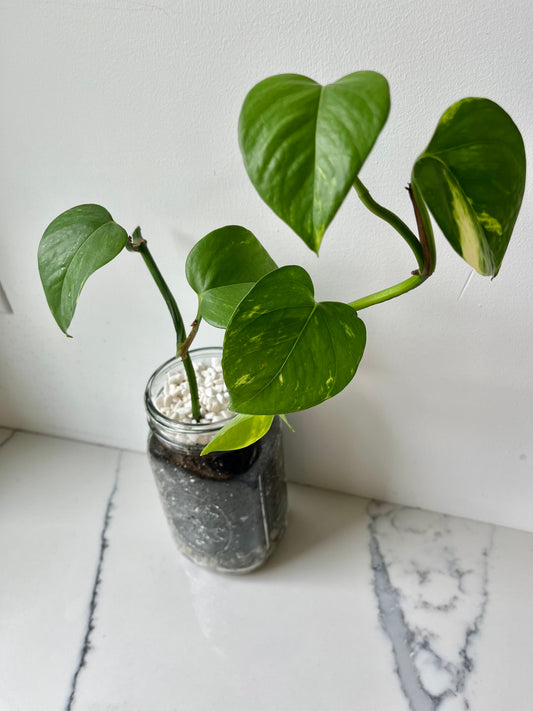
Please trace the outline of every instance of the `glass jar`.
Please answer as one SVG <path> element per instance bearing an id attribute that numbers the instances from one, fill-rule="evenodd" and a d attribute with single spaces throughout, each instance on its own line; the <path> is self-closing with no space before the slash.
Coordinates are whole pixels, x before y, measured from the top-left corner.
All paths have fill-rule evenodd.
<path id="1" fill-rule="evenodd" d="M 150 377 L 145 392 L 145 404 L 150 431 L 148 441 L 149 458 L 166 516 L 179 550 L 196 563 L 220 572 L 242 573 L 257 569 L 271 554 L 286 529 L 287 499 L 280 418 L 276 417 L 269 432 L 257 442 L 243 449 L 226 452 L 214 452 L 201 457 L 201 451 L 228 420 L 211 423 L 184 423 L 171 420 L 156 409 L 155 403 L 165 384 L 169 373 L 176 373 L 183 369 L 182 361 L 174 358 L 165 363 Z M 191 351 L 190 355 L 193 365 L 214 359 L 220 362 L 222 348 L 204 348 Z"/>

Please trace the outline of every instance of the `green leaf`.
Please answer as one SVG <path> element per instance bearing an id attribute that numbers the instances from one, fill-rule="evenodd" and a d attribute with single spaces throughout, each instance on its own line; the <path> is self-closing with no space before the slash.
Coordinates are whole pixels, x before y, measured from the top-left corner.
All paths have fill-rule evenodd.
<path id="1" fill-rule="evenodd" d="M 353 309 L 345 304 L 334 302 L 315 303 L 312 281 L 306 271 L 298 266 L 286 266 L 270 273 L 258 282 L 238 306 L 228 326 L 225 336 L 222 363 L 225 381 L 230 394 L 230 410 L 250 414 L 282 414 L 312 407 L 340 392 L 353 378 L 364 350 L 366 334 L 364 325 Z"/>
<path id="2" fill-rule="evenodd" d="M 276 265 L 257 239 L 249 230 L 239 226 L 226 226 L 209 233 L 195 245 L 189 254 L 186 263 L 186 274 L 188 282 L 199 296 L 199 313 L 208 323 L 225 329 L 237 305 L 259 279 L 276 268 Z"/>
<path id="3" fill-rule="evenodd" d="M 525 184 L 526 166 L 524 146 L 520 132 L 508 114 L 494 102 L 481 98 L 468 98 L 455 103 L 444 113 L 428 146 L 415 162 L 412 178 L 445 236 L 455 250 L 480 274 L 497 276 L 521 205 Z"/>
<path id="4" fill-rule="evenodd" d="M 127 232 L 113 221 L 110 213 L 101 206 L 88 204 L 75 207 L 61 214 L 48 226 L 40 242 L 38 253 L 39 272 L 50 310 L 62 331 L 66 334 L 74 313 L 78 299 L 84 284 L 89 276 L 116 256 L 127 243 Z"/>
<path id="5" fill-rule="evenodd" d="M 220 431 L 202 451 L 202 455 L 215 451 L 226 451 L 240 449 L 250 445 L 257 441 L 267 433 L 272 425 L 273 419 L 272 415 L 265 416 L 238 414 L 227 424 L 223 427 Z"/>
<path id="6" fill-rule="evenodd" d="M 283 413 L 281 416 L 280 414 L 280 418 L 290 430 L 291 432 L 295 432 L 295 431 L 294 427 L 290 424 L 287 418 Z"/>
<path id="7" fill-rule="evenodd" d="M 304 241 L 311 249 L 318 253 L 324 232 L 340 207 L 387 119 L 390 105 L 388 85 L 384 76 L 370 71 L 352 73 L 332 84 L 323 86 L 304 76 L 287 74 L 271 77 L 257 84 L 245 99 L 239 121 L 239 141 L 248 175 L 262 198 Z"/>

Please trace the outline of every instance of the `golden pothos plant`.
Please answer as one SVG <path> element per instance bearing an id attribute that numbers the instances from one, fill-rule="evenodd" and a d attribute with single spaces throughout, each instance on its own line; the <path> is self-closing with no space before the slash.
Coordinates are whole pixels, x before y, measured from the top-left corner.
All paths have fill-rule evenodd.
<path id="1" fill-rule="evenodd" d="M 303 75 L 285 74 L 271 77 L 257 84 L 245 99 L 239 121 L 239 141 L 247 173 L 262 199 L 317 255 L 326 230 L 352 188 L 366 207 L 394 228 L 411 248 L 417 266 L 406 280 L 350 302 L 316 302 L 311 277 L 300 265 L 277 266 L 253 234 L 242 226 L 225 226 L 207 235 L 194 246 L 186 260 L 186 278 L 198 296 L 198 308 L 191 333 L 187 334 L 178 308 L 138 228 L 130 236 L 101 205 L 80 205 L 61 214 L 47 227 L 39 246 L 39 269 L 48 304 L 60 328 L 67 334 L 83 284 L 92 273 L 118 255 L 125 247 L 142 255 L 169 308 L 176 332 L 177 353 L 183 360 L 190 383 L 194 418 L 200 419 L 196 383 L 188 350 L 202 320 L 225 330 L 222 365 L 235 419 L 220 432 L 205 451 L 236 449 L 250 444 L 268 431 L 274 417 L 310 408 L 339 393 L 353 379 L 365 347 L 366 331 L 359 312 L 420 286 L 436 269 L 436 252 L 430 213 L 455 251 L 481 275 L 497 276 L 520 208 L 525 185 L 526 163 L 522 136 L 510 116 L 494 102 L 484 98 L 465 98 L 445 110 L 429 143 L 412 167 L 409 189 L 416 226 L 414 232 L 397 215 L 374 200 L 358 176 L 387 119 L 390 106 L 389 87 L 385 78 L 376 72 L 360 70 L 324 87 Z"/>

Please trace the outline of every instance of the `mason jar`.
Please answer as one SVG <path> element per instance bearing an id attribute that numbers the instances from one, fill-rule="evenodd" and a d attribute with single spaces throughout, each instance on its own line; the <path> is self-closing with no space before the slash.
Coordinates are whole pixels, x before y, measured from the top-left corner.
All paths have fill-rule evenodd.
<path id="1" fill-rule="evenodd" d="M 196 563 L 219 572 L 244 573 L 258 568 L 271 554 L 285 531 L 287 515 L 287 498 L 280 417 L 275 417 L 271 429 L 259 441 L 243 449 L 226 452 L 214 452 L 201 457 L 201 451 L 229 420 L 206 423 L 177 422 L 168 418 L 157 409 L 156 402 L 170 374 L 176 374 L 184 369 L 181 360 L 173 358 L 156 370 L 149 380 L 145 392 L 145 405 L 149 427 L 148 452 L 163 508 L 173 536 L 180 551 Z M 193 365 L 221 359 L 222 348 L 201 348 L 189 352 Z"/>

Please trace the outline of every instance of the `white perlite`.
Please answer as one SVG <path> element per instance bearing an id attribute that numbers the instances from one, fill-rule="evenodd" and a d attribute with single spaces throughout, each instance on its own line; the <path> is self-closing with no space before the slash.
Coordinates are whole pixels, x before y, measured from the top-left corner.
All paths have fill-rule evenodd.
<path id="1" fill-rule="evenodd" d="M 200 423 L 208 423 L 221 421 L 232 417 L 233 413 L 228 409 L 229 395 L 223 379 L 221 363 L 217 358 L 211 358 L 195 363 L 201 416 Z M 156 399 L 155 405 L 161 413 L 170 419 L 178 422 L 193 423 L 191 400 L 187 378 L 185 372 L 181 370 L 169 373 L 162 392 Z"/>

